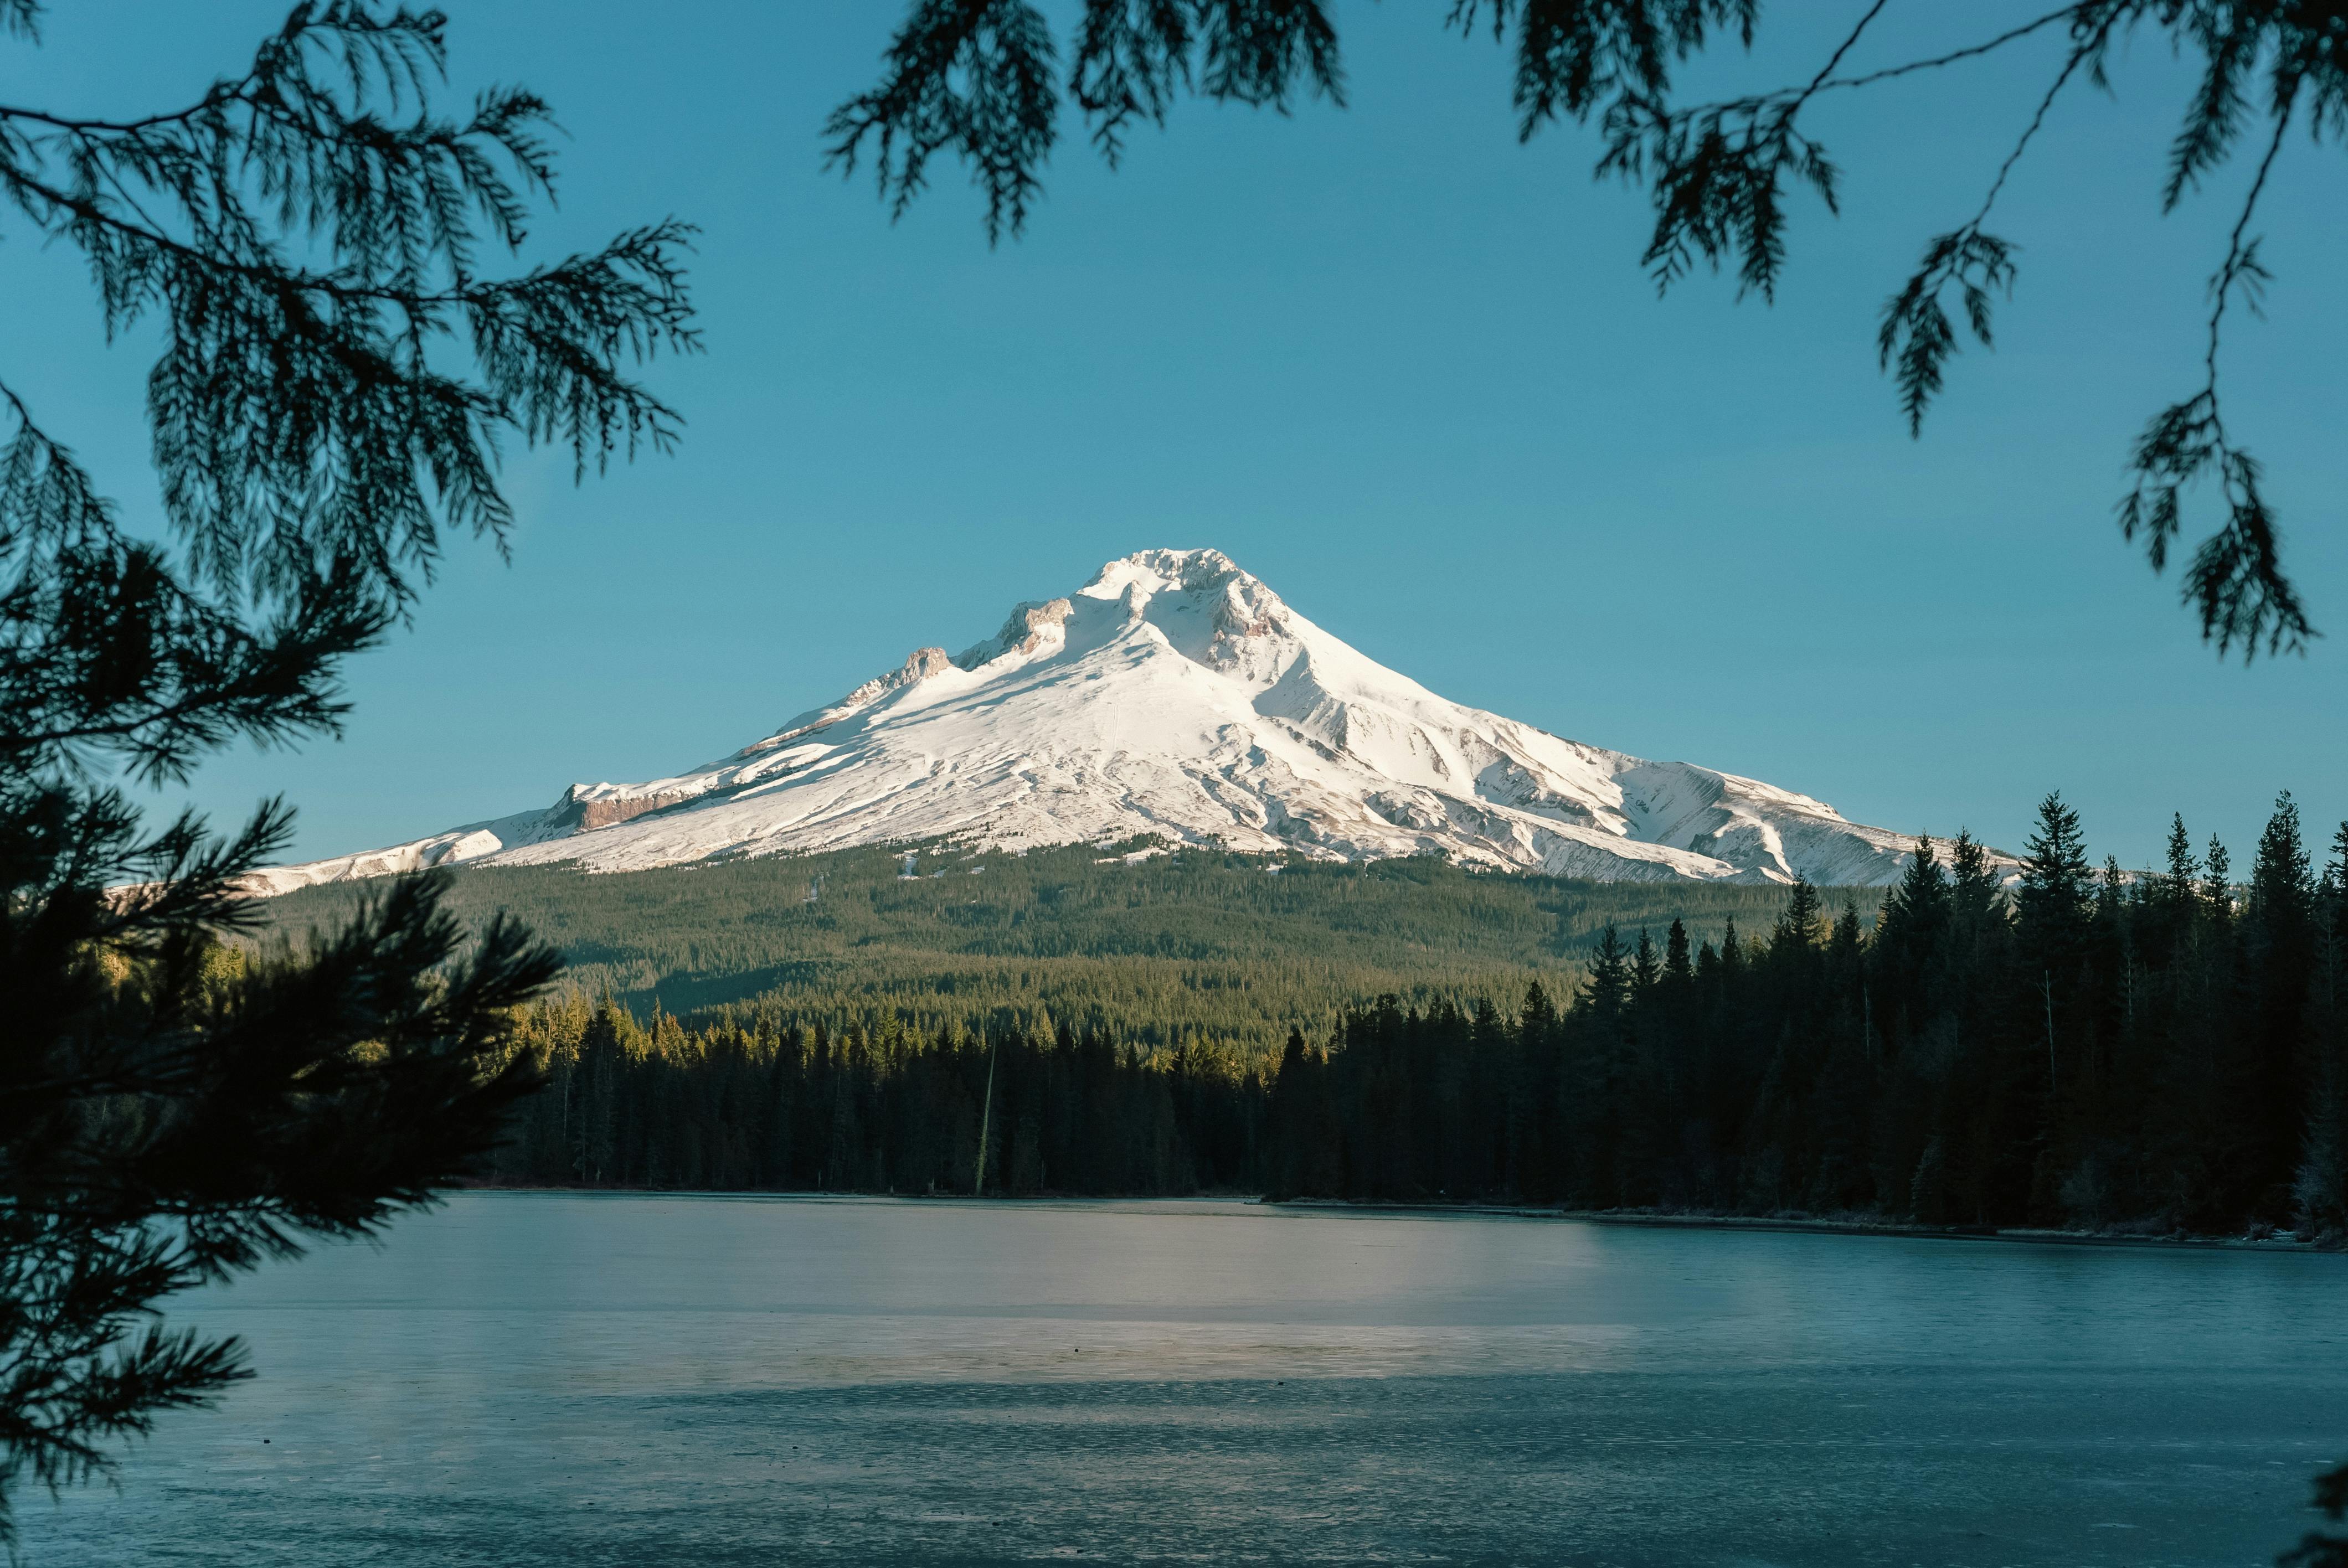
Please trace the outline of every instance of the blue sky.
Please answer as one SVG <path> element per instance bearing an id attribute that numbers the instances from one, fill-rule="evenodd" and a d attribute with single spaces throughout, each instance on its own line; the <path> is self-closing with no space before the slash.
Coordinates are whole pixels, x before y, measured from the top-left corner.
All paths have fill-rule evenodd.
<path id="1" fill-rule="evenodd" d="M 1444 34 L 1429 4 L 1341 5 L 1352 104 L 1280 116 L 1191 104 L 1107 175 L 1071 126 L 1026 238 L 990 251 L 958 168 L 893 227 L 867 184 L 822 170 L 819 121 L 872 77 L 899 8 L 873 0 L 756 5 L 458 4 L 452 30 L 457 85 L 521 80 L 552 99 L 566 127 L 561 210 L 541 226 L 533 255 L 672 212 L 704 228 L 695 279 L 709 353 L 653 374 L 689 422 L 683 450 L 575 488 L 560 457 L 517 456 L 507 470 L 523 520 L 511 563 L 460 547 L 411 630 L 353 668 L 346 737 L 213 761 L 193 794 L 224 817 L 278 790 L 299 804 L 303 856 L 363 848 L 551 801 L 571 781 L 653 777 L 717 756 L 932 642 L 958 648 L 996 629 L 1012 602 L 1070 591 L 1108 558 L 1154 545 L 1221 547 L 1317 621 L 1441 692 L 1595 744 L 1731 769 L 1822 796 L 1859 821 L 2021 842 L 2038 796 L 2057 786 L 2083 811 L 2096 851 L 2150 862 L 2175 808 L 2245 855 L 2278 788 L 2294 790 L 2320 838 L 2348 812 L 2348 301 L 2335 286 L 2348 232 L 2340 152 L 2293 142 L 2267 201 L 2268 320 L 2243 320 L 2227 350 L 2231 422 L 2263 456 L 2322 640 L 2306 660 L 2220 664 L 2109 522 L 2127 446 L 2149 413 L 2196 385 L 2204 292 L 2247 170 L 2234 166 L 2173 216 L 2157 212 L 2162 158 L 2188 77 L 2151 37 L 2124 54 L 2114 100 L 2083 90 L 2058 106 L 1992 225 L 2025 247 L 1995 354 L 1965 353 L 1921 443 L 1910 440 L 1872 354 L 1875 313 L 1930 235 L 1969 215 L 2051 68 L 2048 49 L 1821 105 L 1813 128 L 1847 169 L 1842 217 L 1802 200 L 1774 307 L 1702 275 L 1659 301 L 1639 268 L 1643 199 L 1589 178 L 1594 138 L 1572 128 L 1517 144 L 1502 50 Z M 0 364 L 139 518 L 155 515 L 139 394 L 151 343 L 105 344 L 70 256 L 0 245 Z M 87 0 L 51 15 L 46 48 L 0 44 L 0 93 L 73 109 L 143 109 L 182 101 L 241 62 L 283 5 Z M 1761 49 L 1706 68 L 1724 86 L 1806 77 L 1856 5 L 1804 4 L 1766 14 Z M 1941 44 L 2027 7 L 1893 3 L 1862 65 Z"/>

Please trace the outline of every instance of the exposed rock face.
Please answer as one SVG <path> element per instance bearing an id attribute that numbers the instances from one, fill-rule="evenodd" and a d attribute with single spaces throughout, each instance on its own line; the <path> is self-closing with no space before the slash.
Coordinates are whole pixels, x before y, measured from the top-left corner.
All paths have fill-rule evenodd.
<path id="1" fill-rule="evenodd" d="M 582 793 L 584 786 L 572 785 L 547 819 L 548 827 L 586 832 L 612 825 L 698 797 L 698 791 L 655 792 L 638 795 L 590 796 Z"/>
<path id="2" fill-rule="evenodd" d="M 1069 600 L 1064 598 L 1043 602 L 1027 602 L 1015 607 L 1003 630 L 994 638 L 975 645 L 955 658 L 953 664 L 964 671 L 974 670 L 1009 653 L 1035 654 L 1049 641 L 1061 641 L 1065 625 L 1074 610 Z"/>
<path id="3" fill-rule="evenodd" d="M 1326 633 L 1219 551 L 1153 549 L 1108 563 L 1074 596 L 1020 604 L 996 635 L 950 659 L 940 647 L 917 649 L 900 667 L 715 763 L 664 780 L 572 785 L 552 809 L 476 824 L 404 846 L 261 874 L 268 890 L 455 861 L 578 862 L 592 869 L 638 868 L 704 858 L 946 837 L 1007 847 L 1139 836 L 1344 860 L 1434 853 L 1472 865 L 1608 879 L 1694 878 L 1752 882 L 1888 883 L 1899 876 L 1910 837 L 1851 823 L 1816 799 L 1694 764 L 1652 762 L 1570 741 L 1443 699 Z"/>
<path id="4" fill-rule="evenodd" d="M 914 650 L 899 669 L 863 683 L 841 701 L 841 706 L 869 704 L 891 692 L 920 682 L 953 667 L 953 662 L 942 647 L 924 647 Z"/>

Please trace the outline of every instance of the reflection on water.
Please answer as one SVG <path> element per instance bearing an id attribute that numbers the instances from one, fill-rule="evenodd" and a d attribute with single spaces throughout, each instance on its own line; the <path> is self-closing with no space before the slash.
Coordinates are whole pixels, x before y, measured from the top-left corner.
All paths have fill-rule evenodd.
<path id="1" fill-rule="evenodd" d="M 261 1376 L 212 1413 L 173 1417 L 126 1468 L 123 1489 L 21 1504 L 30 1564 L 710 1564 L 1220 1560 L 1644 1563 L 2235 1563 L 2261 1562 L 2303 1530 L 2307 1478 L 2348 1445 L 2348 1261 L 2326 1256 L 1610 1228 L 1545 1220 L 1284 1211 L 1241 1204 L 1004 1204 L 477 1194 L 401 1225 L 383 1248 L 342 1247 L 183 1302 L 176 1319 L 246 1335 Z"/>

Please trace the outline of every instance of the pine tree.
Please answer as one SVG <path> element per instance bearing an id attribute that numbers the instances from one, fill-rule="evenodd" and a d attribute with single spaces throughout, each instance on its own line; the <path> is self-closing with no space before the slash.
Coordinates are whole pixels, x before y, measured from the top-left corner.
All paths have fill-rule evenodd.
<path id="1" fill-rule="evenodd" d="M 2249 922 L 2263 930 L 2265 940 L 2277 941 L 2297 934 L 2312 920 L 2317 887 L 2316 878 L 2304 846 L 2299 811 L 2289 791 L 2283 791 L 2261 835 L 2254 861 L 2244 913 Z"/>
<path id="2" fill-rule="evenodd" d="M 1684 986 L 1693 980 L 1688 935 L 1682 918 L 1674 917 L 1667 932 L 1663 972 L 1665 982 Z"/>
<path id="3" fill-rule="evenodd" d="M 1772 948 L 1800 952 L 1815 947 L 1818 943 L 1820 905 L 1817 890 L 1806 878 L 1797 873 L 1788 904 L 1772 931 Z"/>
<path id="4" fill-rule="evenodd" d="M 2048 794 L 2038 806 L 2038 825 L 2025 845 L 2025 857 L 2015 901 L 2021 938 L 2043 964 L 2062 968 L 2075 961 L 2084 943 L 2093 910 L 2094 875 L 2085 846 L 2077 813 L 2063 803 L 2058 792 Z"/>
<path id="5" fill-rule="evenodd" d="M 1948 881 L 1930 837 L 1920 836 L 1916 841 L 1900 883 L 1887 898 L 1881 923 L 1883 929 L 1900 928 L 1903 938 L 1928 942 L 1947 919 L 1950 896 Z"/>
<path id="6" fill-rule="evenodd" d="M 1859 973 L 1858 961 L 1864 940 L 1863 927 L 1855 899 L 1846 896 L 1843 910 L 1837 917 L 1828 938 L 1829 950 L 1838 961 L 1838 974 L 1855 979 Z"/>
<path id="7" fill-rule="evenodd" d="M 172 545 L 129 532 L 70 447 L 42 425 L 30 387 L 0 384 L 0 1538 L 15 1484 L 73 1485 L 111 1466 L 118 1444 L 244 1375 L 236 1344 L 154 1326 L 163 1297 L 297 1252 L 307 1238 L 366 1235 L 473 1169 L 536 1074 L 515 1052 L 513 1012 L 558 972 L 554 955 L 502 920 L 468 941 L 430 879 L 392 885 L 307 948 L 223 964 L 221 947 L 256 923 L 242 878 L 286 848 L 291 815 L 274 801 L 224 839 L 187 814 L 154 830 L 120 785 L 180 785 L 206 754 L 238 739 L 279 744 L 338 727 L 342 662 L 386 636 L 429 583 L 448 532 L 506 539 L 513 514 L 497 482 L 501 442 L 567 446 L 578 473 L 674 440 L 677 416 L 628 374 L 648 354 L 695 347 L 675 222 L 630 231 L 598 251 L 499 277 L 492 261 L 519 249 L 535 197 L 551 193 L 547 105 L 526 90 L 492 88 L 453 120 L 437 113 L 445 18 L 355 0 L 299 5 L 239 74 L 174 111 L 110 120 L 0 105 L 0 209 L 18 241 L 78 253 L 109 340 L 161 343 L 146 380 L 148 434 Z M 37 43 L 35 0 L 0 0 L 0 32 Z"/>
<path id="8" fill-rule="evenodd" d="M 2230 920 L 2234 911 L 2234 891 L 2230 877 L 2230 858 L 2224 844 L 2213 834 L 2207 845 L 2204 858 L 2206 873 L 2202 887 L 2202 897 L 2205 909 L 2222 922 Z"/>
<path id="9" fill-rule="evenodd" d="M 1529 984 L 1518 1017 L 1518 1054 L 1510 1098 L 1509 1140 L 1516 1188 L 1520 1194 L 1534 1201 L 1554 1200 L 1562 1191 L 1564 1173 L 1570 1156 L 1560 1114 L 1560 1102 L 1568 1088 L 1562 1070 L 1559 1012 L 1543 987 L 1537 980 Z"/>
<path id="10" fill-rule="evenodd" d="M 1577 1005 L 1565 1021 L 1569 1038 L 1578 1044 L 1577 1057 L 1570 1065 L 1578 1082 L 1570 1080 L 1560 1090 L 1560 1109 L 1572 1157 L 1568 1189 L 1574 1201 L 1591 1207 L 1612 1207 L 1622 1202 L 1620 1153 L 1623 1139 L 1624 1099 L 1630 1078 L 1630 1015 L 1636 995 L 1632 955 L 1611 921 L 1602 928 L 1588 978 L 1577 994 Z"/>
<path id="11" fill-rule="evenodd" d="M 2317 1037 L 2322 1048 L 2311 1085 L 2306 1130 L 2294 1174 L 2292 1197 L 2299 1225 L 2304 1234 L 2336 1238 L 2348 1225 L 2348 1071 L 2344 1071 L 2339 1042 L 2341 1022 L 2335 1004 L 2326 1000 L 2311 1009 L 2321 1030 Z"/>
<path id="12" fill-rule="evenodd" d="M 1887 897 L 1877 923 L 1875 947 L 1881 967 L 1891 982 L 1892 994 L 1904 1005 L 1920 1006 L 1923 972 L 1946 941 L 1951 912 L 1950 883 L 1929 837 L 1918 837 L 1900 880 Z"/>
<path id="13" fill-rule="evenodd" d="M 2174 815 L 2167 844 L 2165 870 L 2148 885 L 2146 897 L 2156 914 L 2152 927 L 2151 947 L 2164 963 L 2172 960 L 2193 934 L 2203 902 L 2201 887 L 2202 865 L 2193 847 L 2180 812 Z"/>
<path id="14" fill-rule="evenodd" d="M 2190 908 L 2196 899 L 2201 871 L 2200 861 L 2194 856 L 2181 813 L 2174 814 L 2167 847 L 2167 872 L 2162 884 L 2163 894 L 2177 909 Z"/>
<path id="15" fill-rule="evenodd" d="M 1577 997 L 1580 1006 L 1589 1009 L 1596 1018 L 1610 1025 L 1622 1015 L 1632 993 L 1633 972 L 1629 950 L 1624 948 L 1616 927 L 1610 921 L 1601 930 L 1599 942 L 1593 951 L 1591 971 Z"/>
<path id="16" fill-rule="evenodd" d="M 1952 926 L 1974 941 L 1997 916 L 2003 900 L 2003 886 L 1986 848 L 1962 828 L 1952 845 L 1950 906 Z"/>
<path id="17" fill-rule="evenodd" d="M 2305 1133 L 2309 1086 L 2300 1081 L 2308 1044 L 2304 1032 L 2309 990 L 2316 970 L 2316 880 L 2304 847 L 2297 805 L 2286 790 L 2261 834 L 2242 913 L 2242 940 L 2251 989 L 2252 1017 L 2246 1020 L 2251 1085 L 2251 1169 L 2246 1179 L 2265 1194 L 2269 1213 L 2279 1220 L 2287 1210 L 2286 1193 Z"/>

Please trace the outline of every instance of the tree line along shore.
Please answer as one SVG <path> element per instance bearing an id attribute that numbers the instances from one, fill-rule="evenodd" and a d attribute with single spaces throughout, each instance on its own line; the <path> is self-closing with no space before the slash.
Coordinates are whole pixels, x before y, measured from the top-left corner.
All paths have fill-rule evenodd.
<path id="1" fill-rule="evenodd" d="M 2236 881 L 2221 845 L 2197 851 L 2178 822 L 2165 870 L 2133 876 L 2089 862 L 2076 814 L 2050 795 L 2012 886 L 1977 844 L 1961 837 L 1946 865 L 1924 844 L 1874 921 L 1797 886 L 1766 929 L 1691 939 L 1685 924 L 1600 931 L 1582 979 L 1561 996 L 1533 981 L 1519 996 L 1409 1000 L 1389 994 L 1348 1009 L 1316 1037 L 1293 1027 L 1276 1058 L 1202 1036 L 1147 1045 L 1105 1028 L 1035 1021 L 932 1027 L 892 1015 L 836 1024 L 751 1008 L 689 1020 L 573 996 L 536 1008 L 520 1036 L 547 1075 L 484 1174 L 506 1184 L 1028 1195 L 1173 1195 L 1211 1191 L 1400 1203 L 1484 1203 L 1748 1215 L 1806 1214 L 1932 1226 L 2042 1227 L 2208 1235 L 2281 1229 L 2336 1240 L 2348 1229 L 2348 1046 L 2340 987 L 2348 940 L 2348 825 L 2319 871 L 2287 794 L 2265 826 L 2246 880 Z"/>

